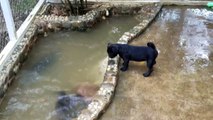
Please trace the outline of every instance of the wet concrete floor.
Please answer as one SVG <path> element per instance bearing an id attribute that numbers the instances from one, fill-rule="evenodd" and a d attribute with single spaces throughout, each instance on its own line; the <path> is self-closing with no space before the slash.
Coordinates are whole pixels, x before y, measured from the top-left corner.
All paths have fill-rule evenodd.
<path id="1" fill-rule="evenodd" d="M 149 41 L 154 42 L 159 52 L 159 55 L 157 59 L 157 63 L 154 67 L 154 71 L 150 77 L 144 78 L 142 73 L 146 71 L 146 63 L 142 62 L 137 63 L 132 61 L 129 66 L 129 70 L 125 72 L 121 72 L 119 81 L 114 99 L 114 100 L 105 113 L 101 118 L 101 120 L 209 120 L 213 118 L 213 42 L 213 11 L 198 7 L 172 7 L 164 7 L 158 17 L 142 36 L 140 36 L 131 43 L 133 45 L 145 45 Z"/>

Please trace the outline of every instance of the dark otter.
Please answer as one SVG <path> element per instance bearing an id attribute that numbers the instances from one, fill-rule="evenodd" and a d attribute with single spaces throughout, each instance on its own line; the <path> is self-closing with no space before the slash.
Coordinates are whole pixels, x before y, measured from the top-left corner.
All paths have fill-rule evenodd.
<path id="1" fill-rule="evenodd" d="M 56 111 L 56 116 L 58 120 L 71 120 L 72 118 L 76 118 L 80 113 L 80 111 L 87 107 L 88 103 L 89 105 L 89 101 L 88 101 L 82 96 L 81 96 L 74 94 L 66 94 L 66 92 L 62 91 L 58 93 L 58 97 L 55 108 L 56 109 L 55 113 Z"/>
<path id="2" fill-rule="evenodd" d="M 58 97 L 55 108 L 56 110 L 56 115 L 58 120 L 71 120 L 72 118 L 76 118 L 84 108 L 86 108 L 91 101 L 91 97 L 94 96 L 97 91 L 99 87 L 97 85 L 87 84 L 83 84 L 76 86 L 74 90 L 73 90 L 75 94 L 68 94 L 64 91 L 62 91 L 58 92 Z"/>

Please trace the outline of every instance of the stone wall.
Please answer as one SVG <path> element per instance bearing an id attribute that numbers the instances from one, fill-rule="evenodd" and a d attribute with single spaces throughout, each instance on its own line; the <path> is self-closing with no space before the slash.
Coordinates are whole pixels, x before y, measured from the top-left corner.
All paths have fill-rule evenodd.
<path id="1" fill-rule="evenodd" d="M 29 29 L 22 40 L 20 41 L 19 42 L 16 46 L 10 57 L 6 62 L 3 67 L 3 68 L 0 73 L 0 100 L 1 102 L 7 89 L 12 82 L 12 81 L 15 77 L 16 73 L 17 74 L 20 67 L 25 60 L 26 60 L 28 52 L 29 52 L 33 44 L 37 39 L 36 30 L 37 29 L 36 25 L 31 25 Z"/>
<path id="2" fill-rule="evenodd" d="M 117 43 L 126 44 L 133 39 L 143 32 L 149 24 L 155 17 L 160 10 L 162 6 L 157 4 L 141 5 L 115 5 L 105 4 L 100 6 L 95 9 L 90 11 L 84 15 L 78 16 L 68 16 L 44 15 L 40 15 L 36 17 L 34 24 L 31 25 L 24 37 L 18 44 L 12 53 L 12 54 L 8 60 L 4 65 L 0 73 L 0 101 L 2 100 L 6 91 L 18 72 L 18 71 L 22 64 L 27 58 L 29 52 L 34 44 L 38 38 L 38 35 L 41 34 L 48 35 L 48 32 L 52 31 L 56 31 L 64 29 L 77 30 L 84 31 L 88 28 L 92 27 L 98 22 L 107 17 L 114 15 L 133 14 L 137 15 L 137 18 L 141 23 L 137 25 L 129 31 L 124 33 L 122 37 L 119 39 Z M 77 120 L 92 120 L 96 119 L 106 110 L 112 99 L 115 93 L 115 89 L 117 84 L 119 69 L 119 62 L 120 60 L 118 56 L 112 59 L 108 59 L 108 63 L 105 74 L 104 79 L 96 95 L 92 98 L 92 102 L 88 105 L 87 109 L 84 109 L 78 117 Z"/>
<path id="3" fill-rule="evenodd" d="M 45 15 L 37 16 L 35 22 L 36 25 L 39 26 L 40 30 L 39 32 L 44 33 L 50 31 L 57 31 L 63 29 L 76 30 L 80 31 L 84 31 L 88 28 L 92 28 L 97 22 L 99 22 L 107 17 L 119 15 L 135 15 L 140 14 L 143 12 L 141 8 L 148 9 L 150 5 L 148 4 L 144 5 L 142 4 L 136 5 L 138 4 L 130 5 L 125 5 L 119 4 L 115 5 L 111 4 L 105 4 L 101 5 L 93 5 L 96 6 L 95 9 L 92 10 L 83 15 L 77 16 L 65 16 L 49 15 Z"/>

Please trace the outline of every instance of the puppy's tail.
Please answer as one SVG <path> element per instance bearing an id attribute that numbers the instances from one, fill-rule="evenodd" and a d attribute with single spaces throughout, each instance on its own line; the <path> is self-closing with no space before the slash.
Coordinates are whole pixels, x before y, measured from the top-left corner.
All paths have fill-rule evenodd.
<path id="1" fill-rule="evenodd" d="M 156 50 L 156 48 L 154 44 L 155 43 L 149 42 L 147 44 L 148 47 L 152 47 L 151 48 Z"/>

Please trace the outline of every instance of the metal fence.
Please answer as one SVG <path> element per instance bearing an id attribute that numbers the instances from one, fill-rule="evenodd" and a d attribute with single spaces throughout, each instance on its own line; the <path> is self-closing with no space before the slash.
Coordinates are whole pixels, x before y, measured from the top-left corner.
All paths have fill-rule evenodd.
<path id="1" fill-rule="evenodd" d="M 32 10 L 38 1 L 39 0 L 9 0 L 10 2 L 10 4 L 12 12 L 13 17 L 15 24 L 15 28 L 18 29 L 23 22 Z"/>
<path id="2" fill-rule="evenodd" d="M 1 7 L 0 8 L 0 53 L 4 47 L 5 47 L 9 40 L 8 31 L 7 33 L 5 21 L 3 15 L 3 13 Z"/>
<path id="3" fill-rule="evenodd" d="M 25 34 L 32 23 L 34 18 L 41 8 L 45 2 L 47 0 L 0 0 L 0 70 L 2 69 L 5 63 L 10 57 L 17 44 L 22 40 Z"/>
<path id="4" fill-rule="evenodd" d="M 9 0 L 10 5 L 12 13 L 13 18 L 14 20 L 16 32 L 18 29 L 27 17 L 34 7 L 39 0 Z M 0 52 L 2 51 L 5 46 L 6 46 L 9 41 L 8 33 L 6 27 L 5 21 L 3 15 L 2 9 L 0 6 Z"/>

